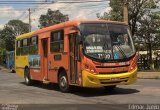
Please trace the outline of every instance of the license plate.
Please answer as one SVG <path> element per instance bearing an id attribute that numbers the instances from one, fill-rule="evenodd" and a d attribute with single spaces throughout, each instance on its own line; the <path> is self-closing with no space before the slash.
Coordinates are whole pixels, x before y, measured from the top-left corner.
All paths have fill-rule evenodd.
<path id="1" fill-rule="evenodd" d="M 120 78 L 111 78 L 112 81 L 120 81 Z"/>

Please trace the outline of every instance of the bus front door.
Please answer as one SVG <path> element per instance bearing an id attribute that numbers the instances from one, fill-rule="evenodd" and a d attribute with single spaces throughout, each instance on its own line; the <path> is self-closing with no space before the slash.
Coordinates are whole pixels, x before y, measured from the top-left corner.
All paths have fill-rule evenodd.
<path id="1" fill-rule="evenodd" d="M 78 34 L 74 33 L 72 34 L 70 34 L 69 37 L 69 44 L 70 58 L 70 75 L 71 83 L 76 84 L 77 84 L 78 76 L 77 62 L 78 50 L 78 44 L 76 39 L 76 35 Z"/>

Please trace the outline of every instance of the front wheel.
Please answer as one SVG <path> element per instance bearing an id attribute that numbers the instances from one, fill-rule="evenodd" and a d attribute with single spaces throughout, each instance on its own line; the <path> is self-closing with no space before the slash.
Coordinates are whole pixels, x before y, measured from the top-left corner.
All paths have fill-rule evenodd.
<path id="1" fill-rule="evenodd" d="M 63 71 L 61 72 L 60 72 L 58 80 L 59 87 L 62 92 L 69 92 L 69 86 L 67 76 L 65 72 Z"/>
<path id="2" fill-rule="evenodd" d="M 32 81 L 30 77 L 30 72 L 28 68 L 27 67 L 24 71 L 24 77 L 26 86 L 27 85 L 32 85 Z"/>

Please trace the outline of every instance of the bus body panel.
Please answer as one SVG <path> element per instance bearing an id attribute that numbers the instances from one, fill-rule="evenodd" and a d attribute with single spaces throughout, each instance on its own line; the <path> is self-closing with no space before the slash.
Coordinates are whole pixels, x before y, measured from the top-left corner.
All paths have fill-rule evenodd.
<path id="1" fill-rule="evenodd" d="M 49 80 L 52 82 L 57 83 L 58 82 L 57 80 L 58 78 L 57 79 L 58 74 L 58 70 L 61 68 L 64 68 L 67 73 L 68 77 L 69 76 L 69 72 L 67 71 L 69 71 L 68 66 L 68 54 L 66 53 L 53 53 L 49 55 L 49 61 L 50 63 L 49 70 L 48 74 L 49 72 Z"/>
<path id="2" fill-rule="evenodd" d="M 15 60 L 16 64 L 15 62 L 16 72 L 19 76 L 24 77 L 24 70 L 26 66 L 29 66 L 29 61 L 28 56 L 19 56 L 17 57 L 16 55 Z"/>
<path id="3" fill-rule="evenodd" d="M 41 60 L 40 55 L 36 54 L 38 55 L 29 55 L 29 66 L 31 79 L 37 80 L 41 80 L 42 79 L 41 76 L 41 67 L 40 62 Z"/>
<path id="4" fill-rule="evenodd" d="M 82 71 L 82 78 L 83 82 L 81 83 L 83 83 L 83 87 L 100 87 L 107 86 L 116 85 L 120 85 L 125 84 L 125 85 L 134 83 L 135 81 L 136 83 L 137 75 L 137 69 L 136 69 L 132 71 L 127 73 L 116 74 L 112 74 L 98 75 L 99 74 L 95 75 L 85 70 Z"/>

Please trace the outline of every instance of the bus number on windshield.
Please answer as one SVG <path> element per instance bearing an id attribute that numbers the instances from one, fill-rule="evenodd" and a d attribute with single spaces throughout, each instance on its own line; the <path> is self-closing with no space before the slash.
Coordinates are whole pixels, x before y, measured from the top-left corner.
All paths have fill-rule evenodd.
<path id="1" fill-rule="evenodd" d="M 111 58 L 111 55 L 109 54 L 104 54 L 106 55 L 102 54 L 98 54 L 99 59 L 100 58 L 109 59 Z"/>

